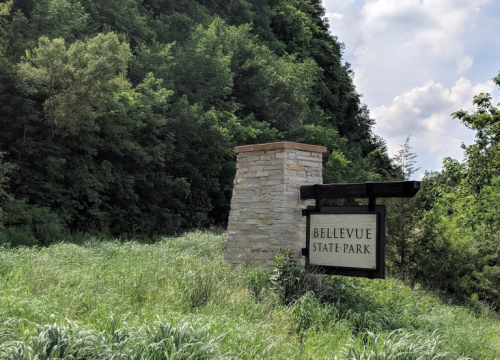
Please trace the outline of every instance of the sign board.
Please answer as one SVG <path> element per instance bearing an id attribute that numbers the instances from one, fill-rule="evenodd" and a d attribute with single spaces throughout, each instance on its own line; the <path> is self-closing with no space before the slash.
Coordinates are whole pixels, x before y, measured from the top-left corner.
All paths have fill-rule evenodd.
<path id="1" fill-rule="evenodd" d="M 369 211 L 366 206 L 352 206 L 350 207 L 322 207 L 319 212 L 309 210 L 307 215 L 306 266 L 321 269 L 323 273 L 374 278 L 385 278 L 385 206 L 376 206 L 374 211 Z"/>

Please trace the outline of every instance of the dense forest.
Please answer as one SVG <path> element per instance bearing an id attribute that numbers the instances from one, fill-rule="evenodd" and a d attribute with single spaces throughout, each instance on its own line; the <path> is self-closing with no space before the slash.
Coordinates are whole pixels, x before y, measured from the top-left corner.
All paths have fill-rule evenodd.
<path id="1" fill-rule="evenodd" d="M 326 145 L 325 172 L 327 182 L 382 180 L 391 166 L 383 142 L 372 133 L 373 122 L 352 82 L 353 72 L 342 60 L 343 44 L 330 34 L 321 0 L 212 0 L 111 0 L 106 2 L 91 0 L 17 0 L 1 3 L 0 73 L 2 77 L 0 92 L 0 138 L 3 223 L 12 242 L 18 237 L 29 238 L 47 244 L 61 235 L 90 232 L 114 234 L 168 234 L 187 228 L 225 223 L 229 209 L 222 190 L 232 186 L 235 170 L 234 146 L 284 140 Z"/>
<path id="2" fill-rule="evenodd" d="M 20 245 L 47 244 L 90 234 L 129 236 L 171 234 L 190 228 L 225 224 L 229 210 L 223 189 L 231 187 L 235 171 L 234 146 L 275 141 L 294 141 L 327 146 L 324 162 L 324 183 L 410 179 L 414 172 L 415 156 L 408 140 L 394 159 L 389 159 L 384 141 L 372 132 L 374 121 L 353 84 L 354 72 L 342 58 L 343 44 L 329 30 L 321 0 L 14 0 L 0 2 L 0 244 Z M 500 306 L 500 113 L 486 93 L 473 98 L 478 110 L 471 114 L 461 110 L 449 115 L 478 133 L 475 144 L 463 145 L 464 161 L 445 159 L 442 172 L 427 174 L 417 197 L 411 200 L 387 199 L 389 229 L 387 255 L 389 273 L 411 283 L 422 283 L 473 301 L 484 299 Z M 493 79 L 500 87 L 500 75 Z"/>

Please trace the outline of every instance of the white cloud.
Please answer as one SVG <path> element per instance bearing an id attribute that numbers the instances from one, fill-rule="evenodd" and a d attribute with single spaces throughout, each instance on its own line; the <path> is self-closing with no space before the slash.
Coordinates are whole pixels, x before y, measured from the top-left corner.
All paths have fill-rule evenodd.
<path id="1" fill-rule="evenodd" d="M 365 37 L 387 36 L 388 30 L 396 40 L 407 45 L 412 48 L 436 56 L 460 56 L 463 51 L 461 35 L 469 29 L 474 27 L 479 6 L 489 2 L 489 0 L 435 0 L 431 1 L 409 0 L 377 0 L 366 4 L 362 11 L 363 16 L 362 24 L 365 29 Z"/>
<path id="2" fill-rule="evenodd" d="M 389 151 L 392 156 L 398 151 L 408 135 L 412 135 L 411 142 L 415 152 L 418 156 L 417 161 L 426 166 L 425 170 L 436 170 L 441 168 L 442 158 L 449 156 L 458 159 L 462 159 L 462 150 L 460 146 L 462 142 L 469 144 L 474 141 L 474 133 L 466 128 L 457 120 L 452 120 L 451 113 L 461 109 L 473 111 L 472 100 L 474 95 L 484 92 L 493 93 L 495 86 L 492 81 L 474 85 L 464 77 L 460 77 L 453 86 L 447 88 L 441 84 L 430 81 L 424 85 L 403 93 L 395 97 L 390 105 L 379 106 L 372 110 L 371 114 L 377 121 L 375 132 L 383 137 L 388 143 Z"/>
<path id="3" fill-rule="evenodd" d="M 328 12 L 330 13 L 326 13 L 326 16 L 331 19 L 338 19 L 338 20 L 343 18 L 344 16 L 344 15 L 340 13 L 336 13 Z"/>
<path id="4" fill-rule="evenodd" d="M 338 36 L 340 41 L 349 44 L 348 51 L 352 50 L 358 47 L 363 39 L 360 23 L 359 6 L 353 2 L 353 0 L 348 1 L 344 0 L 323 0 L 323 4 L 327 10 L 326 16 L 329 20 L 330 28 L 332 35 Z"/>
<path id="5" fill-rule="evenodd" d="M 447 76 L 448 85 L 456 79 L 457 70 L 461 73 L 471 68 L 476 54 L 470 52 L 469 48 L 478 42 L 474 35 L 476 30 L 482 28 L 478 21 L 482 13 L 478 10 L 491 0 L 389 0 L 359 1 L 355 4 L 348 4 L 333 0 L 325 0 L 332 34 L 338 36 L 339 40 L 346 44 L 345 59 L 351 63 L 356 74 L 355 83 L 362 94 L 367 94 L 374 103 L 368 105 L 373 106 L 390 101 L 395 93 L 400 93 L 426 81 Z M 343 14 L 341 19 L 332 14 Z M 440 69 L 438 73 L 434 71 L 439 65 Z"/>
<path id="6" fill-rule="evenodd" d="M 462 108 L 472 110 L 472 97 L 482 92 L 492 92 L 496 102 L 500 101 L 500 92 L 492 91 L 493 83 L 485 82 L 499 73 L 498 61 L 500 54 L 500 21 L 500 2 L 486 0 L 323 0 L 330 22 L 330 32 L 346 45 L 344 60 L 350 62 L 355 73 L 354 82 L 378 124 L 373 131 L 387 140 L 389 150 L 392 155 L 398 151 L 408 135 L 412 134 L 411 143 L 418 155 L 417 159 L 423 169 L 440 169 L 443 157 L 462 158 L 461 141 L 469 144 L 474 141 L 474 134 L 457 120 L 452 120 L 450 114 Z M 467 79 L 458 77 L 466 73 Z"/>
<path id="7" fill-rule="evenodd" d="M 474 60 L 471 56 L 467 55 L 458 61 L 458 67 L 457 71 L 460 73 L 468 70 L 472 68 L 474 61 Z"/>

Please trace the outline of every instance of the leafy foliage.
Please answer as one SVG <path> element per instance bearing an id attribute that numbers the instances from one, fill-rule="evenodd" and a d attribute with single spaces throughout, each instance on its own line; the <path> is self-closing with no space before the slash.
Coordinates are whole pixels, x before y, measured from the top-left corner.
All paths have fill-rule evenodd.
<path id="1" fill-rule="evenodd" d="M 396 264 L 401 276 L 413 282 L 417 282 L 446 291 L 456 297 L 476 303 L 479 299 L 486 300 L 496 307 L 500 304 L 500 247 L 498 205 L 500 198 L 500 165 L 498 161 L 499 154 L 500 124 L 499 110 L 491 104 L 491 95 L 482 93 L 474 98 L 473 104 L 477 105 L 477 109 L 473 114 L 460 110 L 452 114 L 453 118 L 460 119 L 464 125 L 476 131 L 476 142 L 471 145 L 462 145 L 465 159 L 461 162 L 448 158 L 443 160 L 443 173 L 427 173 L 420 192 L 414 201 L 403 207 L 402 212 L 406 209 L 412 209 L 412 214 L 405 214 L 406 221 L 399 220 L 392 229 L 401 228 L 407 257 L 406 268 L 406 276 L 402 274 L 402 251 L 394 250 L 387 254 L 393 264 Z M 500 86 L 498 77 L 493 80 Z"/>
<path id="2" fill-rule="evenodd" d="M 0 181 L 17 202 L 11 209 L 24 207 L 29 214 L 43 209 L 56 217 L 62 233 L 101 232 L 121 235 L 171 233 L 191 227 L 225 223 L 229 209 L 222 190 L 231 186 L 235 170 L 233 146 L 287 140 L 326 145 L 329 151 L 325 156 L 325 181 L 344 182 L 386 178 L 385 168 L 391 168 L 385 147 L 371 132 L 373 122 L 355 90 L 349 65 L 342 63 L 342 44 L 329 33 L 321 2 L 301 0 L 286 1 L 236 0 L 226 1 L 186 0 L 178 1 L 136 0 L 99 2 L 94 0 L 5 1 L 0 6 L 0 152 L 4 153 L 2 169 L 10 170 L 10 180 L 3 176 Z M 51 240 L 40 238 L 26 219 L 23 224 L 14 222 L 14 213 L 5 215 L 5 227 L 32 234 L 38 242 L 48 244 Z"/>
<path id="3" fill-rule="evenodd" d="M 303 269 L 299 268 L 293 258 L 293 251 L 289 249 L 281 249 L 276 255 L 273 260 L 274 261 L 273 270 L 270 278 L 273 285 L 273 289 L 277 292 L 285 305 L 295 300 L 300 295 L 299 284 L 306 273 Z"/>
<path id="4" fill-rule="evenodd" d="M 405 198 L 399 198 L 389 199 L 385 201 L 387 208 L 387 221 L 388 231 L 386 243 L 387 264 L 388 272 L 393 276 L 399 277 L 403 280 L 408 280 L 412 277 L 415 265 L 415 253 L 419 251 L 415 246 L 414 237 L 416 224 L 421 216 L 419 197 L 409 199 Z M 410 180 L 417 170 L 414 166 L 417 155 L 413 153 L 410 144 L 410 136 L 408 136 L 401 148 L 393 159 L 393 163 L 395 168 L 395 178 L 399 180 Z"/>
<path id="5" fill-rule="evenodd" d="M 129 92 L 131 86 L 124 78 L 130 53 L 128 45 L 121 43 L 115 33 L 99 34 L 95 37 L 86 41 L 77 41 L 67 48 L 62 37 L 51 41 L 46 37 L 40 37 L 38 46 L 34 49 L 32 54 L 28 53 L 27 61 L 19 65 L 18 76 L 21 87 L 25 87 L 27 91 L 45 99 L 43 103 L 43 109 L 48 129 L 48 142 L 54 142 L 69 135 L 76 136 L 83 132 L 97 131 L 99 128 L 95 120 L 109 112 L 120 111 L 119 100 L 124 99 L 133 102 L 133 94 Z"/>

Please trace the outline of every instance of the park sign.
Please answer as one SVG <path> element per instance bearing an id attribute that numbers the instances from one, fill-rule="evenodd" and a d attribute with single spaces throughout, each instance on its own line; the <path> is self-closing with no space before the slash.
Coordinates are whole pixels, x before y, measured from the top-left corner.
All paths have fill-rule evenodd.
<path id="1" fill-rule="evenodd" d="M 385 206 L 376 206 L 375 211 L 369 211 L 366 206 L 353 206 L 345 207 L 322 207 L 320 212 L 308 211 L 306 232 L 307 266 L 316 269 L 320 268 L 326 273 L 353 276 L 360 276 L 374 278 L 383 278 L 385 265 Z"/>
<path id="2" fill-rule="evenodd" d="M 306 258 L 306 267 L 312 271 L 340 275 L 373 278 L 385 278 L 385 257 L 386 213 L 385 206 L 375 206 L 375 197 L 412 197 L 419 191 L 420 183 L 415 181 L 372 183 L 360 184 L 338 184 L 301 186 L 301 199 L 316 199 L 316 206 L 311 206 L 302 213 L 307 216 L 306 229 L 306 248 L 302 251 Z M 348 206 L 322 207 L 322 199 L 353 198 L 369 198 L 369 206 Z"/>

